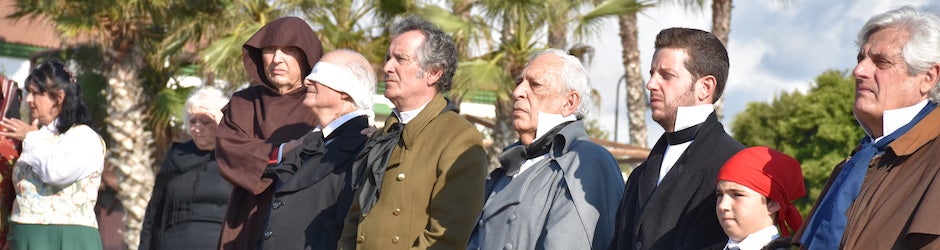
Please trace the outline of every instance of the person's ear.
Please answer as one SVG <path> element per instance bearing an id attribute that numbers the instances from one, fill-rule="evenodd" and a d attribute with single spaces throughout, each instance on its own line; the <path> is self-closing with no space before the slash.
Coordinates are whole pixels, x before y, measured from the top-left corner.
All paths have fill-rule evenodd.
<path id="1" fill-rule="evenodd" d="M 427 79 L 427 85 L 430 86 L 437 84 L 438 80 L 442 77 L 443 73 L 443 69 L 436 68 L 436 66 L 424 71 L 425 78 Z"/>
<path id="2" fill-rule="evenodd" d="M 929 91 L 936 85 L 940 76 L 940 64 L 935 64 L 925 70 L 924 76 L 920 86 L 920 90 L 922 94 L 929 95 Z"/>
<path id="3" fill-rule="evenodd" d="M 581 98 L 579 94 L 575 91 L 568 91 L 564 96 L 564 103 L 562 111 L 562 116 L 567 116 L 573 114 L 577 111 L 580 106 Z"/>
<path id="4" fill-rule="evenodd" d="M 354 101 L 352 97 L 348 94 L 344 92 L 338 92 L 340 95 L 342 100 L 352 103 L 354 103 Z"/>
<path id="5" fill-rule="evenodd" d="M 53 97 L 56 101 L 56 106 L 61 106 L 64 101 L 65 95 L 64 90 L 63 90 L 59 89 L 61 90 L 56 90 L 54 93 L 54 97 Z"/>
<path id="6" fill-rule="evenodd" d="M 713 100 L 714 93 L 717 86 L 717 80 L 714 76 L 710 75 L 706 75 L 698 80 L 696 84 L 695 93 L 696 101 L 700 104 L 710 104 L 714 102 Z"/>
<path id="7" fill-rule="evenodd" d="M 781 210 L 781 205 L 777 202 L 773 200 L 769 199 L 767 199 L 767 201 L 768 211 L 772 214 L 779 212 L 780 208 Z"/>

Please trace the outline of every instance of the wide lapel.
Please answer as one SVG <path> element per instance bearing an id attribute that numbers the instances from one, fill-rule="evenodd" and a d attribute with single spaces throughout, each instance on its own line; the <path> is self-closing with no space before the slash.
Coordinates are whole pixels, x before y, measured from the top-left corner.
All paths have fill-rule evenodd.
<path id="1" fill-rule="evenodd" d="M 486 194 L 481 216 L 481 220 L 485 221 L 509 207 L 520 204 L 528 187 L 532 175 L 539 169 L 550 163 L 553 157 L 548 157 L 533 164 L 528 171 L 528 175 L 524 175 L 520 176 L 519 169 L 511 170 L 506 169 L 506 166 L 501 166 L 491 173 L 486 182 Z M 499 158 L 502 159 L 504 154 L 513 153 L 513 148 L 526 147 L 518 142 L 504 149 Z M 508 181 L 505 187 L 494 194 L 494 188 L 501 181 Z M 508 176 L 511 174 L 515 176 Z"/>
<path id="2" fill-rule="evenodd" d="M 448 103 L 441 94 L 436 94 L 419 114 L 413 119 L 406 124 L 402 136 L 402 142 L 405 148 L 408 149 L 413 145 L 418 138 L 417 137 L 430 123 L 433 119 L 439 115 L 446 105 Z M 445 138 L 439 138 L 443 140 Z"/>
<path id="3" fill-rule="evenodd" d="M 361 135 L 360 131 L 368 126 L 368 121 L 366 116 L 359 116 L 348 121 L 339 127 L 325 140 L 331 142 L 324 147 L 325 153 L 321 158 L 317 159 L 313 158 L 305 159 L 300 169 L 275 192 L 279 193 L 297 191 L 311 186 L 326 177 L 338 167 L 347 166 L 349 161 L 353 161 L 355 156 L 362 147 L 366 139 L 365 136 Z"/>
<path id="4" fill-rule="evenodd" d="M 497 214 L 501 211 L 509 207 L 520 204 L 529 185 L 530 179 L 526 176 L 530 177 L 534 173 L 529 173 L 529 175 L 511 177 L 514 179 L 508 183 L 508 185 L 499 192 L 491 194 L 489 198 L 484 205 L 481 215 L 481 220 L 485 221 Z M 546 158 L 533 165 L 531 170 L 537 169 L 551 159 Z M 504 174 L 502 178 L 511 178 Z M 494 180 L 493 179 L 494 183 L 500 180 Z"/>
<path id="5" fill-rule="evenodd" d="M 932 141 L 940 135 L 940 130 L 934 129 L 936 123 L 940 123 L 940 109 L 935 109 L 926 115 L 921 121 L 916 124 L 906 133 L 902 135 L 888 145 L 898 156 L 906 156 L 912 154 L 923 146 Z"/>
<path id="6" fill-rule="evenodd" d="M 667 144 L 664 136 L 661 136 L 651 151 L 651 152 L 647 159 L 643 164 L 643 172 L 639 176 L 637 188 L 638 188 L 637 200 L 639 207 L 634 212 L 636 217 L 641 216 L 640 212 L 644 211 L 646 206 L 657 187 L 657 182 L 665 150 Z"/>
<path id="7" fill-rule="evenodd" d="M 682 154 L 660 183 L 654 189 L 650 195 L 646 205 L 654 204 L 654 207 L 644 207 L 640 215 L 638 225 L 643 225 L 649 220 L 657 221 L 662 218 L 654 218 L 650 213 L 657 214 L 669 209 L 671 204 L 666 201 L 672 200 L 676 200 L 683 204 L 694 193 L 691 189 L 698 188 L 699 184 L 694 181 L 701 178 L 695 174 L 685 173 L 696 169 L 689 169 L 691 164 L 701 164 L 696 159 L 701 156 L 697 148 L 704 146 L 715 146 L 710 144 L 716 128 L 720 128 L 717 118 L 713 112 L 703 123 L 694 140 Z M 659 168 L 657 167 L 655 173 L 657 174 L 652 179 L 654 182 L 658 176 Z M 665 140 L 663 136 L 657 146 L 661 143 L 665 144 Z M 665 152 L 665 147 L 663 150 L 658 152 Z"/>

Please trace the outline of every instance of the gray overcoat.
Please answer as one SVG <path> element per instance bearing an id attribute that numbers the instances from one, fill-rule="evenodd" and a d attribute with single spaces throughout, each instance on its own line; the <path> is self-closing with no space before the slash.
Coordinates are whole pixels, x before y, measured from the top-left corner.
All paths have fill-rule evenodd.
<path id="1" fill-rule="evenodd" d="M 615 159 L 606 149 L 590 141 L 582 121 L 575 121 L 564 127 L 555 137 L 547 156 L 523 172 L 509 170 L 504 174 L 492 174 L 487 180 L 487 188 L 505 178 L 510 178 L 509 182 L 500 191 L 486 194 L 487 199 L 467 249 L 606 249 L 614 234 L 614 220 L 619 202 L 623 194 L 624 182 Z M 508 148 L 523 146 L 516 143 Z"/>

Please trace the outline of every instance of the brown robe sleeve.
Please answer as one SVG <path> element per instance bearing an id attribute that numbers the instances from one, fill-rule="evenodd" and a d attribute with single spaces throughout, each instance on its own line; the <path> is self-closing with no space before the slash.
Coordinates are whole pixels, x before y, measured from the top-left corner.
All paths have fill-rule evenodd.
<path id="1" fill-rule="evenodd" d="M 272 179 L 263 179 L 262 174 L 274 144 L 265 141 L 257 126 L 255 117 L 258 112 L 252 100 L 261 98 L 253 94 L 254 90 L 250 88 L 235 94 L 229 104 L 222 109 L 223 117 L 216 132 L 218 137 L 216 149 L 217 159 L 222 176 L 234 185 L 247 190 L 256 195 L 261 193 L 272 183 Z"/>

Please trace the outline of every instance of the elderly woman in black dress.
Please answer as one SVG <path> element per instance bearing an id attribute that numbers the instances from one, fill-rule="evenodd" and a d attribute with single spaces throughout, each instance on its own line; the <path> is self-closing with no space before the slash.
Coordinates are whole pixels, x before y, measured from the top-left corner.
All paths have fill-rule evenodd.
<path id="1" fill-rule="evenodd" d="M 192 140 L 184 143 L 173 143 L 158 173 L 150 202 L 147 208 L 139 249 L 216 249 L 232 186 L 220 176 L 215 157 L 216 129 L 222 117 L 221 109 L 229 101 L 222 92 L 215 88 L 204 87 L 193 92 L 186 102 L 184 117 L 186 131 L 191 135 Z"/>

